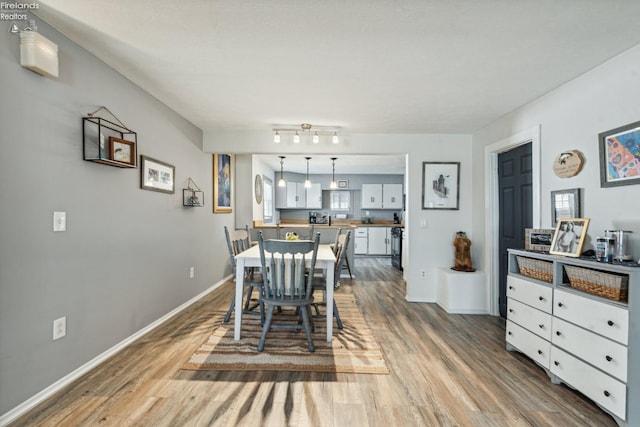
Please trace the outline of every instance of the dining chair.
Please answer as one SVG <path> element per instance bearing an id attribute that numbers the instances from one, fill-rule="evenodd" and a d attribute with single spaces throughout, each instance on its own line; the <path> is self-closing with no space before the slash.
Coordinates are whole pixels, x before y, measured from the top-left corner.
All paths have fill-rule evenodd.
<path id="1" fill-rule="evenodd" d="M 344 244 L 345 236 L 347 236 L 341 232 L 345 229 L 339 228 L 337 232 L 335 242 L 332 244 L 330 246 L 335 254 L 337 255 L 338 245 L 343 244 Z M 346 267 L 349 274 L 350 279 L 354 279 L 350 268 L 349 259 L 347 255 L 345 258 L 345 262 L 342 268 Z"/>
<path id="2" fill-rule="evenodd" d="M 344 262 L 345 262 L 351 235 L 351 231 L 347 231 L 340 240 L 343 242 L 336 245 L 336 262 L 334 268 L 334 284 L 333 282 L 334 289 L 337 288 L 340 277 L 340 273 L 343 267 Z M 322 275 L 313 275 L 312 286 L 314 291 L 319 291 L 326 292 L 326 276 Z M 338 329 L 343 329 L 343 325 L 340 317 L 338 308 L 334 297 L 333 302 L 333 316 L 336 318 Z M 320 313 L 319 306 L 327 303 L 315 303 L 311 304 L 315 307 L 316 313 L 316 317 L 326 317 Z"/>
<path id="3" fill-rule="evenodd" d="M 315 352 L 312 336 L 313 325 L 311 315 L 311 305 L 314 301 L 312 285 L 313 275 L 306 274 L 307 266 L 312 272 L 315 267 L 320 237 L 319 232 L 313 241 L 309 240 L 264 240 L 261 233 L 258 233 L 258 242 L 260 249 L 261 271 L 264 281 L 260 295 L 260 302 L 267 305 L 267 312 L 257 350 L 261 352 L 264 348 L 267 335 L 272 326 L 274 307 L 295 307 L 298 314 L 298 322 L 294 325 L 278 325 L 278 327 L 298 329 L 301 321 L 306 334 L 309 352 Z"/>
<path id="4" fill-rule="evenodd" d="M 225 226 L 224 228 L 227 246 L 233 272 L 235 279 L 236 263 L 236 255 L 248 249 L 252 246 L 248 224 L 244 229 L 234 230 L 230 230 Z M 252 299 L 254 288 L 261 288 L 263 284 L 262 277 L 256 277 L 254 267 L 245 268 L 245 277 L 244 284 L 247 289 L 247 293 L 246 300 L 243 307 L 243 313 L 251 314 L 255 314 L 255 308 L 259 307 L 259 313 L 261 317 L 261 322 L 264 323 L 264 307 L 258 298 L 258 302 L 252 306 L 250 306 Z M 229 321 L 232 314 L 235 308 L 235 293 L 232 297 L 230 305 L 224 319 L 225 323 Z"/>

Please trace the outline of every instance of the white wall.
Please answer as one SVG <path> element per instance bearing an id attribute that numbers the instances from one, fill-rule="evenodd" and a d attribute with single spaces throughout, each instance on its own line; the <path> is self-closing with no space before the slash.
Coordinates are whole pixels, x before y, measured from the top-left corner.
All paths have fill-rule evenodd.
<path id="1" fill-rule="evenodd" d="M 599 133 L 611 129 L 640 120 L 640 46 L 637 46 L 541 98 L 521 108 L 473 134 L 473 158 L 475 166 L 473 178 L 473 205 L 478 214 L 473 216 L 473 231 L 480 249 L 481 262 L 485 263 L 489 261 L 485 255 L 484 228 L 486 223 L 484 176 L 484 147 L 495 143 L 532 127 L 541 126 L 541 227 L 548 228 L 551 224 L 551 212 L 550 191 L 577 187 L 583 189 L 582 215 L 591 219 L 588 233 L 592 243 L 606 228 L 633 230 L 632 249 L 635 258 L 640 257 L 640 185 L 635 185 L 606 188 L 600 188 Z M 558 178 L 552 170 L 553 161 L 561 152 L 575 149 L 581 151 L 586 159 L 581 174 L 571 178 Z"/>
<path id="2" fill-rule="evenodd" d="M 407 299 L 413 301 L 434 302 L 436 297 L 438 267 L 449 267 L 453 265 L 453 240 L 456 231 L 465 230 L 471 239 L 476 238 L 476 232 L 470 228 L 474 213 L 471 196 L 472 188 L 471 139 L 469 135 L 396 135 L 344 134 L 339 145 L 328 145 L 314 146 L 311 151 L 304 154 L 408 154 L 407 187 L 407 210 L 405 220 L 408 232 L 408 269 L 405 273 L 407 284 Z M 421 210 L 422 184 L 422 161 L 461 161 L 460 210 L 456 211 Z M 305 147 L 273 143 L 273 136 L 269 128 L 262 132 L 204 132 L 204 151 L 264 154 L 301 154 Z M 246 196 L 237 191 L 236 197 L 254 197 L 252 193 L 247 192 Z M 420 273 L 423 269 L 427 273 L 427 279 L 420 279 Z M 426 220 L 427 229 L 420 228 L 421 219 Z"/>

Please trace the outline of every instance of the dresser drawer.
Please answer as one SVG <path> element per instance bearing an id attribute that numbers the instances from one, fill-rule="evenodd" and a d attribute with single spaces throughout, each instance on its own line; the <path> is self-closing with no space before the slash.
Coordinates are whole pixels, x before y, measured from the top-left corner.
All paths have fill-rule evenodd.
<path id="1" fill-rule="evenodd" d="M 626 419 L 626 385 L 556 347 L 554 345 L 551 350 L 551 364 L 550 369 L 552 373 L 568 384 L 575 388 L 598 404 L 618 417 L 622 419 Z"/>
<path id="2" fill-rule="evenodd" d="M 553 313 L 554 315 L 584 328 L 626 345 L 628 344 L 628 311 L 627 309 L 558 289 L 555 290 Z"/>
<path id="3" fill-rule="evenodd" d="M 621 344 L 609 340 L 558 318 L 554 318 L 552 327 L 553 331 L 551 340 L 553 344 L 562 348 L 568 352 L 624 382 L 627 383 L 627 347 Z"/>
<path id="4" fill-rule="evenodd" d="M 547 286 L 529 281 L 515 276 L 507 276 L 507 296 L 533 307 L 548 313 L 552 313 L 552 300 L 553 290 L 551 286 Z"/>
<path id="5" fill-rule="evenodd" d="M 507 319 L 532 332 L 548 341 L 551 341 L 552 321 L 552 316 L 544 312 L 531 307 L 512 298 L 508 298 L 508 302 Z"/>
<path id="6" fill-rule="evenodd" d="M 507 343 L 514 347 L 540 365 L 547 369 L 549 369 L 551 343 L 508 320 L 506 326 L 506 339 Z"/>

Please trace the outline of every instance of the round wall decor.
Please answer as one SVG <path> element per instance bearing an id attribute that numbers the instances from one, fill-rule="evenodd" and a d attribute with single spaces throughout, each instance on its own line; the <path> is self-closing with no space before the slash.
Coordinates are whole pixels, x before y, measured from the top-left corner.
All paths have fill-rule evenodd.
<path id="1" fill-rule="evenodd" d="M 573 150 L 569 151 L 563 152 L 556 157 L 553 163 L 553 169 L 556 175 L 561 178 L 567 178 L 575 176 L 580 173 L 584 163 L 584 159 L 581 152 L 577 150 Z"/>
<path id="2" fill-rule="evenodd" d="M 258 204 L 262 204 L 263 194 L 263 183 L 261 175 L 257 174 L 255 177 L 255 182 L 254 189 L 255 199 Z"/>

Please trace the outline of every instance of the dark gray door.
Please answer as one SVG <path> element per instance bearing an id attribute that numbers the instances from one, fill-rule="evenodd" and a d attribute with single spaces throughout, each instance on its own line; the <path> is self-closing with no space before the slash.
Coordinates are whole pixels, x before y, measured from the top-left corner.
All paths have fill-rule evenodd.
<path id="1" fill-rule="evenodd" d="M 499 195 L 499 269 L 500 273 L 499 286 L 499 310 L 501 316 L 506 317 L 507 310 L 506 291 L 506 282 L 508 271 L 508 259 L 507 248 L 524 249 L 524 229 L 532 226 L 532 216 L 533 212 L 532 201 L 532 153 L 531 142 L 506 152 L 498 155 Z"/>

